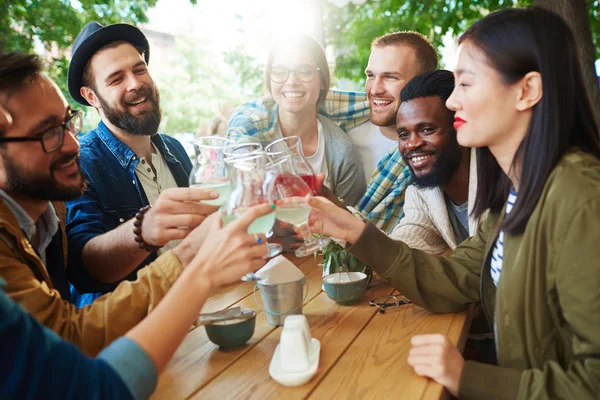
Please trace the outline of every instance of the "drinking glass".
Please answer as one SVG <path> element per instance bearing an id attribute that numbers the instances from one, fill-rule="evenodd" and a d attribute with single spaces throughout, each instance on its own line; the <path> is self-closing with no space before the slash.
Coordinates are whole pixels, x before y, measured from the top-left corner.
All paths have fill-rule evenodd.
<path id="1" fill-rule="evenodd" d="M 285 155 L 290 155 L 296 172 L 306 183 L 311 189 L 313 195 L 318 195 L 317 181 L 316 180 L 315 173 L 310 164 L 306 159 L 303 152 L 301 139 L 297 136 L 289 136 L 271 142 L 265 149 L 270 160 L 273 161 Z"/>
<path id="2" fill-rule="evenodd" d="M 196 155 L 190 177 L 190 187 L 199 187 L 204 189 L 217 191 L 219 195 L 218 199 L 206 200 L 202 200 L 203 203 L 214 205 L 220 205 L 224 203 L 231 193 L 232 187 L 229 177 L 229 173 L 224 158 L 224 153 L 228 146 L 232 144 L 232 141 L 226 138 L 212 136 L 197 138 L 194 142 L 194 146 Z"/>
<path id="3" fill-rule="evenodd" d="M 266 168 L 265 184 L 267 195 L 270 201 L 276 205 L 275 215 L 279 220 L 300 228 L 300 234 L 304 241 L 304 245 L 297 249 L 295 253 L 296 257 L 305 257 L 323 249 L 329 241 L 329 238 L 317 238 L 313 236 L 309 228 L 308 224 L 311 208 L 307 202 L 308 197 L 312 196 L 312 190 L 300 176 L 295 171 L 291 156 L 282 156 L 277 160 L 269 163 Z"/>
<path id="4" fill-rule="evenodd" d="M 237 172 L 239 168 L 235 167 L 236 163 L 240 164 L 243 160 L 248 159 L 250 163 L 246 163 L 246 167 L 254 164 L 254 167 L 262 169 L 263 178 L 264 180 L 264 175 L 265 153 L 262 149 L 260 142 L 248 142 L 244 142 L 231 144 L 225 151 L 225 161 L 230 169 L 229 173 L 231 177 L 231 181 L 235 183 Z M 283 246 L 277 243 L 267 243 L 267 253 L 264 258 L 272 258 L 283 253 Z M 273 237 L 273 231 L 272 229 L 268 232 L 264 234 L 268 238 Z M 262 157 L 262 164 L 260 164 L 260 160 Z M 254 158 L 258 155 L 257 159 Z"/>

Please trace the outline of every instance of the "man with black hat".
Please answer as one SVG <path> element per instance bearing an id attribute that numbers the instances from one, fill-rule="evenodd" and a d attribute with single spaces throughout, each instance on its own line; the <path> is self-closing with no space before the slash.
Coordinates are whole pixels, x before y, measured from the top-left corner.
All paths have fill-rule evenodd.
<path id="1" fill-rule="evenodd" d="M 83 196 L 67 203 L 68 209 L 67 224 L 69 244 L 69 268 L 74 270 L 72 283 L 79 292 L 97 292 L 78 302 L 81 306 L 103 293 L 111 291 L 124 279 L 134 280 L 139 269 L 153 260 L 175 240 L 182 239 L 209 214 L 215 211 L 217 207 L 199 203 L 201 192 L 177 189 L 188 186 L 188 177 L 192 166 L 189 157 L 176 139 L 157 133 L 161 119 L 160 96 L 147 67 L 150 51 L 148 41 L 140 30 L 128 24 L 115 24 L 104 27 L 96 22 L 89 22 L 75 40 L 68 75 L 68 86 L 71 96 L 80 104 L 96 108 L 102 119 L 96 128 L 81 138 L 81 167 L 88 181 L 88 187 Z"/>

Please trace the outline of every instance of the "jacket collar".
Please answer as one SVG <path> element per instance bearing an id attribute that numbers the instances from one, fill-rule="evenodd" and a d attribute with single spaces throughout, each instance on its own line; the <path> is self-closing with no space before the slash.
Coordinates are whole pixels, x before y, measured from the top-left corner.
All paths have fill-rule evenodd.
<path id="1" fill-rule="evenodd" d="M 129 164 L 133 161 L 137 160 L 137 155 L 129 146 L 118 139 L 110 130 L 103 121 L 100 121 L 96 130 L 99 138 L 106 146 L 124 169 L 128 168 Z M 150 138 L 159 150 L 161 154 L 169 164 L 177 162 L 177 160 L 168 148 L 164 140 L 160 134 L 156 134 Z"/>

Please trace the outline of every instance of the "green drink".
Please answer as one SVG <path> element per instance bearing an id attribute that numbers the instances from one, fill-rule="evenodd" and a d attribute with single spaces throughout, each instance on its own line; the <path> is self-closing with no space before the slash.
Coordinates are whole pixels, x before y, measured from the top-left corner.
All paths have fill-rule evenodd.
<path id="1" fill-rule="evenodd" d="M 275 211 L 270 213 L 259 217 L 252 222 L 248 228 L 248 234 L 266 234 L 271 231 L 275 221 Z M 223 225 L 225 226 L 237 219 L 242 214 L 236 213 L 235 214 L 223 215 L 222 217 L 223 221 Z"/>
<path id="2" fill-rule="evenodd" d="M 228 181 L 221 182 L 212 183 L 204 184 L 195 184 L 190 187 L 201 188 L 207 190 L 211 190 L 219 192 L 219 196 L 217 199 L 209 200 L 202 200 L 201 202 L 206 204 L 219 206 L 223 204 L 229 197 L 231 193 L 232 189 L 232 184 Z"/>
<path id="3" fill-rule="evenodd" d="M 291 224 L 295 226 L 301 226 L 307 223 L 311 211 L 311 207 L 305 203 L 302 204 L 286 205 L 277 206 L 276 211 L 276 217 L 281 221 Z"/>

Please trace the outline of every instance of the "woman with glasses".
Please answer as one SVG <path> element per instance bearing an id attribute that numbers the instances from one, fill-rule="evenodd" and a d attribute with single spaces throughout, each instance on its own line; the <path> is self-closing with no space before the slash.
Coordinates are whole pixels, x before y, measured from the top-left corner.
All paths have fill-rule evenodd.
<path id="1" fill-rule="evenodd" d="M 451 256 L 437 258 L 392 240 L 374 226 L 358 220 L 321 198 L 311 198 L 317 232 L 342 238 L 352 244 L 347 250 L 373 268 L 411 301 L 434 312 L 444 313 L 465 310 L 469 303 L 481 303 L 490 327 L 494 330 L 498 366 L 465 361 L 457 348 L 442 335 L 413 336 L 408 360 L 417 374 L 431 378 L 443 385 L 456 397 L 471 399 L 597 399 L 600 391 L 600 249 L 598 245 L 600 220 L 600 159 L 599 132 L 583 80 L 573 34 L 565 22 L 551 11 L 535 8 L 509 9 L 490 14 L 470 27 L 459 40 L 458 61 L 454 72 L 456 85 L 446 105 L 454 111 L 458 142 L 463 146 L 477 148 L 478 170 L 478 189 L 474 214 L 479 217 L 489 208 L 490 214 L 473 237 L 459 245 Z"/>
<path id="2" fill-rule="evenodd" d="M 304 156 L 316 174 L 323 173 L 325 185 L 348 205 L 355 205 L 365 192 L 366 184 L 358 153 L 345 133 L 332 121 L 317 113 L 318 107 L 323 101 L 330 86 L 330 74 L 324 50 L 315 40 L 307 36 L 298 36 L 276 45 L 269 55 L 265 71 L 265 87 L 269 95 L 258 100 L 241 105 L 236 112 L 238 116 L 230 122 L 228 130 L 230 136 L 250 135 L 259 137 L 264 146 L 282 137 L 297 136 L 301 139 Z"/>

